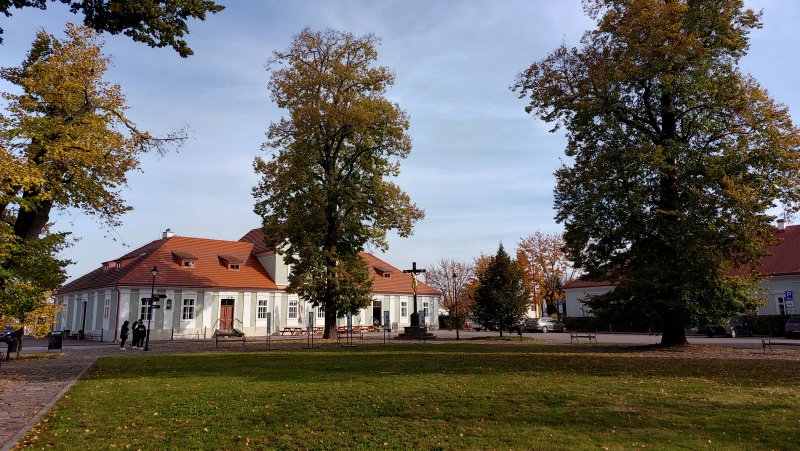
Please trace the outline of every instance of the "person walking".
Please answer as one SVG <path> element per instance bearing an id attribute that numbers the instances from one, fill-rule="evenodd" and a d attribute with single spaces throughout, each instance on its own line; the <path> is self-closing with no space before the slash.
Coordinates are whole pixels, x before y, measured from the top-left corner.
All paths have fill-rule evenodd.
<path id="1" fill-rule="evenodd" d="M 139 349 L 143 347 L 144 338 L 146 333 L 146 328 L 143 323 L 143 319 L 139 319 L 138 322 L 134 323 L 133 330 L 133 336 L 134 342 L 132 348 Z"/>
<path id="2" fill-rule="evenodd" d="M 128 337 L 129 327 L 129 322 L 127 319 L 123 324 L 120 331 L 120 350 L 126 350 L 125 345 L 125 343 Z"/>

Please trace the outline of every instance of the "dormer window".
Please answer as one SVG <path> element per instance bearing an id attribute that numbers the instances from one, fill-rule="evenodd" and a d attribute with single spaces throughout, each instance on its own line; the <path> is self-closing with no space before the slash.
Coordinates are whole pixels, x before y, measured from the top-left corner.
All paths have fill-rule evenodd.
<path id="1" fill-rule="evenodd" d="M 385 278 L 390 278 L 391 276 L 392 271 L 390 269 L 378 266 L 373 266 L 373 267 L 376 272 L 378 276 Z"/>
<path id="2" fill-rule="evenodd" d="M 220 255 L 218 256 L 223 264 L 228 267 L 229 270 L 234 271 L 239 271 L 241 266 L 246 262 L 238 257 L 231 255 Z"/>
<path id="3" fill-rule="evenodd" d="M 109 262 L 104 262 L 102 266 L 103 273 L 109 270 Z"/>
<path id="4" fill-rule="evenodd" d="M 180 251 L 172 251 L 173 259 L 183 268 L 190 269 L 194 269 L 196 265 L 197 257 L 193 255 L 188 252 Z"/>

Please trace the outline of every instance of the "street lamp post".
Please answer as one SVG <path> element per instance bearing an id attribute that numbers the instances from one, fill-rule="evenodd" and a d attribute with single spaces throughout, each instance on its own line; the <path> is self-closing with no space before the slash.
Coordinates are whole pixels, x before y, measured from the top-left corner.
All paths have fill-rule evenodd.
<path id="1" fill-rule="evenodd" d="M 456 323 L 456 332 L 457 340 L 460 340 L 459 330 L 460 328 L 460 319 L 458 315 L 458 304 L 457 281 L 457 276 L 455 272 L 452 274 L 453 288 L 453 303 L 455 315 Z"/>
<path id="2" fill-rule="evenodd" d="M 146 334 L 146 338 L 144 350 L 149 352 L 149 340 L 151 321 L 153 305 L 154 300 L 155 296 L 154 290 L 155 280 L 158 273 L 158 269 L 155 265 L 151 271 L 152 276 L 153 276 L 151 288 L 151 295 L 150 299 L 148 303 L 148 320 Z"/>

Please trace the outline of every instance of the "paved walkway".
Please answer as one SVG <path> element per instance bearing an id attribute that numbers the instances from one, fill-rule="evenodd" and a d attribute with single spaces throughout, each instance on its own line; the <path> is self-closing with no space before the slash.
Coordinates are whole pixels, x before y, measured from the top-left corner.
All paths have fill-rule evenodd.
<path id="1" fill-rule="evenodd" d="M 0 445 L 2 450 L 10 449 L 38 420 L 77 380 L 91 365 L 98 356 L 121 352 L 118 345 L 108 344 L 103 345 L 95 343 L 94 346 L 84 345 L 64 345 L 63 355 L 49 359 L 22 358 L 18 360 L 4 361 L 0 365 Z M 46 341 L 42 347 L 41 340 L 26 339 L 23 343 L 23 357 L 46 350 Z M 3 354 L 4 358 L 6 347 L 2 346 Z"/>

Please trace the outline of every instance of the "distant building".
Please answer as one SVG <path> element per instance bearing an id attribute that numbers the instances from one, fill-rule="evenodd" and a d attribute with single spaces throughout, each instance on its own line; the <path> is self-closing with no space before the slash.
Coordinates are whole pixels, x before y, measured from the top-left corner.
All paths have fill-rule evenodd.
<path id="1" fill-rule="evenodd" d="M 324 311 L 285 291 L 290 270 L 280 256 L 265 246 L 261 229 L 250 230 L 239 242 L 177 236 L 168 229 L 161 238 L 118 258 L 103 262 L 99 268 L 63 286 L 56 294 L 56 301 L 64 306 L 59 316 L 56 330 L 69 330 L 71 335 L 80 330 L 108 341 L 115 340 L 123 322 L 147 318 L 147 305 L 141 299 L 150 297 L 153 282 L 152 269 L 156 266 L 155 293 L 166 296 L 159 302 L 161 308 L 152 310 L 150 339 L 191 338 L 210 338 L 215 330 L 237 329 L 247 336 L 263 336 L 277 333 L 285 327 L 305 326 L 309 312 L 313 312 L 316 326 L 324 326 Z M 373 281 L 373 304 L 352 317 L 354 325 L 382 325 L 385 311 L 389 312 L 390 326 L 395 329 L 409 325 L 414 306 L 411 276 L 368 253 L 361 253 L 362 257 L 370 267 Z M 417 288 L 419 312 L 427 311 L 426 323 L 434 326 L 439 307 L 440 293 L 420 281 Z M 266 330 L 268 313 L 272 319 L 271 330 Z"/>
<path id="2" fill-rule="evenodd" d="M 778 245 L 768 248 L 769 255 L 763 258 L 758 270 L 767 277 L 761 284 L 765 291 L 764 296 L 765 305 L 757 308 L 757 315 L 780 315 L 800 313 L 800 305 L 795 311 L 794 296 L 800 293 L 800 226 L 785 226 L 784 220 L 779 220 L 776 234 L 782 240 Z M 589 307 L 582 302 L 587 296 L 591 296 L 604 294 L 614 289 L 614 284 L 607 281 L 590 281 L 577 279 L 568 283 L 564 286 L 567 306 L 567 316 L 592 316 Z M 786 298 L 789 293 L 791 298 Z"/>

